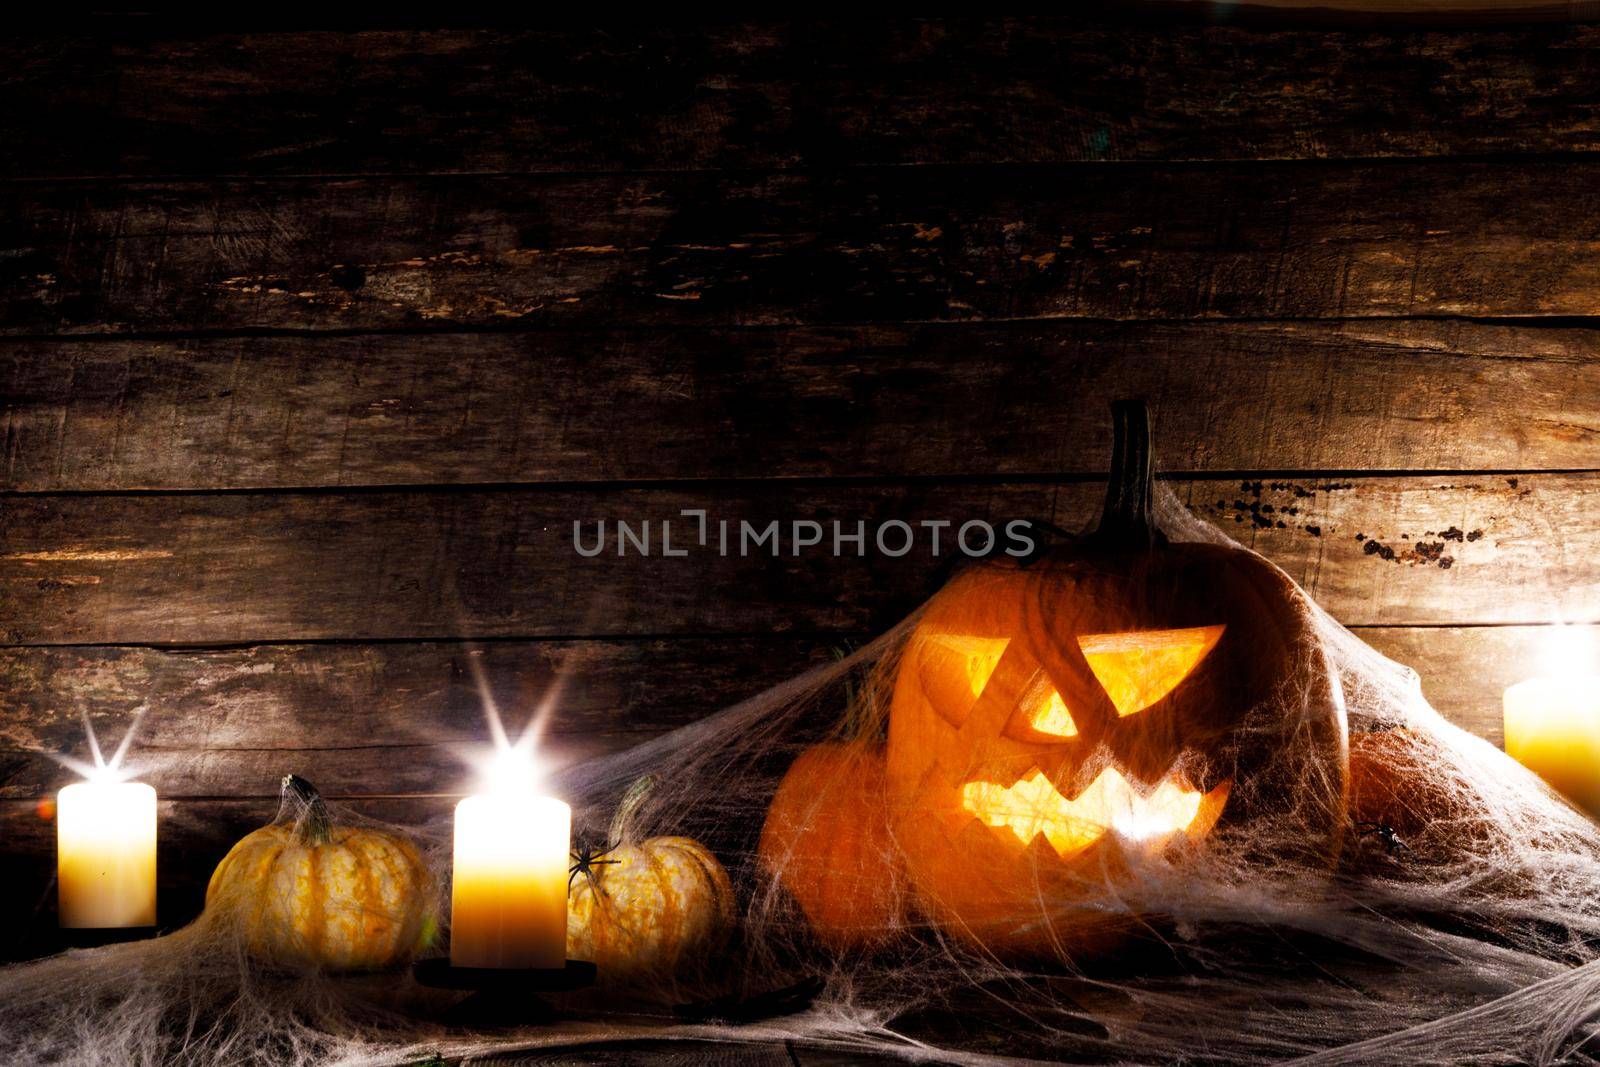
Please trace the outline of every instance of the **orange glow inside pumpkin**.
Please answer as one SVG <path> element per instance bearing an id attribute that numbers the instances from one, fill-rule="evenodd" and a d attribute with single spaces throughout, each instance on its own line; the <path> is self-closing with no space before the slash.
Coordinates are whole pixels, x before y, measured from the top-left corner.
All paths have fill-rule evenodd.
<path id="1" fill-rule="evenodd" d="M 1226 625 L 1218 625 L 1183 629 L 1080 636 L 1078 643 L 1090 668 L 1121 716 L 1125 717 L 1143 710 L 1163 698 L 1187 677 L 1210 652 L 1222 635 Z"/>
<path id="2" fill-rule="evenodd" d="M 1042 835 L 1063 859 L 1088 848 L 1112 831 L 1124 840 L 1157 845 L 1176 834 L 1203 836 L 1217 820 L 1230 789 L 1227 781 L 1204 795 L 1174 773 L 1150 790 L 1139 791 L 1115 767 L 1107 767 L 1075 798 L 1064 797 L 1038 768 L 1009 786 L 990 781 L 971 781 L 962 786 L 962 808 L 989 827 L 1007 827 L 1024 847 Z M 1121 718 L 1132 715 L 1157 703 L 1194 671 L 1221 638 L 1225 624 L 1203 627 L 1081 636 L 1077 639 L 1086 661 Z M 965 661 L 967 681 L 974 697 L 980 695 L 1008 646 L 1005 640 L 943 636 L 937 639 L 944 651 Z M 1047 686 L 1031 694 L 1030 726 L 1041 733 L 1068 739 L 1080 732 L 1059 692 Z"/>
<path id="3" fill-rule="evenodd" d="M 934 634 L 929 637 L 930 644 L 939 656 L 949 658 L 947 662 L 957 666 L 969 685 L 972 698 L 980 696 L 997 667 L 1009 643 L 1008 638 L 990 638 L 956 634 Z"/>
<path id="4" fill-rule="evenodd" d="M 1157 846 L 1179 832 L 1197 838 L 1208 832 L 1220 814 L 1232 783 L 1225 781 L 1204 795 L 1173 774 L 1144 796 L 1114 768 L 1107 768 L 1077 797 L 1069 799 L 1060 793 L 1039 769 L 1008 787 L 989 781 L 966 782 L 962 790 L 962 807 L 989 827 L 1008 827 L 1024 847 L 1041 834 L 1063 859 L 1082 851 L 1113 831 L 1122 839 Z"/>
<path id="5" fill-rule="evenodd" d="M 1085 660 L 1122 718 L 1140 712 L 1164 697 L 1195 669 L 1220 639 L 1226 625 L 1219 625 L 1174 630 L 1088 635 L 1078 638 Z M 1061 695 L 1051 688 L 1036 704 L 1029 716 L 1030 725 L 1039 733 L 1066 738 L 1077 736 L 1079 731 Z M 969 681 L 975 696 L 981 692 L 1005 648 L 1005 641 L 988 641 L 998 647 L 982 656 L 969 656 Z"/>
<path id="6" fill-rule="evenodd" d="M 1068 737 L 1076 736 L 1078 732 L 1076 725 L 1059 693 L 1052 689 L 1045 700 L 1038 705 L 1032 713 L 1029 720 L 1032 727 L 1039 732 L 1055 736 Z"/>

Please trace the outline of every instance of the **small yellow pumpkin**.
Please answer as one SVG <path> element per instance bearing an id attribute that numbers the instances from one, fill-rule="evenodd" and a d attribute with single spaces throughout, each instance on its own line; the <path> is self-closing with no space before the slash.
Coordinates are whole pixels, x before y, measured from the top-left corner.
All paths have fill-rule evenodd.
<path id="1" fill-rule="evenodd" d="M 608 847 L 599 853 L 575 853 L 568 902 L 568 952 L 572 957 L 595 962 L 602 983 L 636 985 L 668 979 L 708 957 L 724 944 L 734 924 L 734 893 L 727 873 L 709 849 L 691 837 L 656 836 L 635 844 L 627 841 L 628 820 L 653 783 L 648 777 L 636 785 L 623 802 L 614 821 Z"/>
<path id="2" fill-rule="evenodd" d="M 243 945 L 257 958 L 281 966 L 335 970 L 372 970 L 405 964 L 416 957 L 436 928 L 434 881 L 413 844 L 396 833 L 332 824 L 324 801 L 310 783 L 292 774 L 282 780 L 283 802 L 277 819 L 238 841 L 214 870 L 206 893 L 206 912 L 213 921 L 235 922 Z"/>

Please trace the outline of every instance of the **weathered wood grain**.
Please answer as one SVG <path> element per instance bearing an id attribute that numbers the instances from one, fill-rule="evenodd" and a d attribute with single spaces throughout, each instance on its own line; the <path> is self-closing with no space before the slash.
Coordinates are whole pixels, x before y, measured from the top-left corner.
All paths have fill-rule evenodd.
<path id="1" fill-rule="evenodd" d="M 644 336 L 628 331 L 19 343 L 0 347 L 1 487 L 11 490 L 251 487 L 837 476 L 934 477 L 1088 472 L 1108 455 L 1107 402 L 1127 394 L 1151 399 L 1162 464 L 1175 470 L 1571 469 L 1600 465 L 1600 331 L 1428 321 L 1182 324 L 1090 323 L 670 331 Z"/>
<path id="2" fill-rule="evenodd" d="M 688 639 L 608 642 L 411 643 L 275 646 L 179 651 L 147 648 L 74 646 L 0 649 L 0 798 L 42 798 L 77 777 L 49 754 L 89 758 L 81 715 L 87 714 L 103 744 L 111 748 L 135 720 L 139 723 L 130 763 L 166 797 L 271 797 L 283 772 L 298 772 L 332 795 L 449 794 L 462 792 L 472 777 L 470 755 L 484 746 L 489 733 L 471 663 L 476 662 L 514 730 L 548 700 L 551 709 L 541 733 L 541 760 L 552 768 L 634 744 L 697 719 L 830 659 L 832 640 L 819 638 Z M 1425 695 L 1452 721 L 1498 743 L 1501 739 L 1500 696 L 1505 687 L 1540 670 L 1548 627 L 1369 627 L 1357 631 L 1362 640 L 1420 673 Z"/>
<path id="3" fill-rule="evenodd" d="M 128 761 L 166 797 L 274 794 L 282 774 L 293 770 L 337 795 L 462 792 L 490 738 L 479 677 L 514 736 L 539 712 L 541 762 L 549 769 L 626 747 L 696 720 L 832 658 L 837 643 L 823 637 L 570 642 L 566 641 L 269 646 L 181 651 L 139 647 L 0 648 L 0 797 L 41 796 L 77 777 L 46 753 L 89 759 L 84 715 L 108 753 L 135 722 L 137 745 Z"/>
<path id="4" fill-rule="evenodd" d="M 331 790 L 362 792 L 381 784 L 379 792 L 412 795 L 465 794 L 477 775 L 473 758 L 484 759 L 488 753 L 487 730 L 480 730 L 481 738 L 457 744 L 421 742 L 365 743 L 359 738 L 347 738 L 343 743 L 311 744 L 295 750 L 214 748 L 199 740 L 189 748 L 156 748 L 144 746 L 128 763 L 142 781 L 150 782 L 177 800 L 242 790 L 250 794 L 271 794 L 286 773 L 295 773 Z M 62 765 L 54 754 L 0 750 L 0 796 L 22 798 L 52 795 L 62 787 L 82 778 L 82 772 Z M 606 754 L 655 735 L 643 728 L 632 736 L 558 737 L 550 751 L 556 767 L 566 766 L 575 759 Z M 81 759 L 88 750 L 77 744 L 71 754 Z M 202 724 L 190 723 L 197 732 Z"/>
<path id="5" fill-rule="evenodd" d="M 113 33 L 13 34 L 0 52 L 8 75 L 0 93 L 0 173 L 6 176 L 651 169 L 1018 161 L 1308 158 L 1539 151 L 1591 151 L 1600 146 L 1600 124 L 1591 108 L 1599 34 L 1593 27 L 1555 24 L 1440 33 L 1397 28 L 1339 32 L 1177 24 L 1160 14 L 1135 12 L 1125 18 L 781 21 L 667 27 L 629 23 L 582 29 L 244 33 L 197 36 L 188 23 L 112 23 Z"/>
<path id="6" fill-rule="evenodd" d="M 0 637 L 7 643 L 200 643 L 319 639 L 877 631 L 917 603 L 952 550 L 952 526 L 942 531 L 941 559 L 931 557 L 931 531 L 922 528 L 910 553 L 881 555 L 871 540 L 886 522 L 987 521 L 998 530 L 1007 521 L 1041 517 L 1075 529 L 1093 515 L 1103 490 L 1095 483 L 791 485 L 770 482 L 698 489 L 556 490 L 23 496 L 8 498 L 0 540 Z M 1600 618 L 1600 578 L 1594 570 L 1600 473 L 1176 482 L 1181 497 L 1283 566 L 1334 614 L 1349 624 L 1513 622 Z M 866 555 L 831 554 L 834 521 L 846 535 L 865 523 Z M 619 519 L 638 536 L 650 520 L 651 555 L 617 552 Z M 741 522 L 758 532 L 780 522 L 782 556 L 748 540 L 740 556 Z M 792 521 L 820 522 L 823 545 L 793 555 Z M 586 559 L 573 549 L 574 522 L 591 548 L 599 521 L 608 522 L 605 551 Z M 679 513 L 704 508 L 711 524 L 706 547 L 694 542 L 698 522 Z M 662 557 L 661 521 L 673 522 L 673 557 Z M 729 522 L 729 554 L 717 548 L 720 521 Z M 905 536 L 891 527 L 885 545 L 899 551 Z"/>
<path id="7" fill-rule="evenodd" d="M 850 171 L 136 183 L 27 183 L 0 188 L 0 327 L 7 334 L 195 330 L 762 324 L 1056 318 L 1386 317 L 1416 315 L 1593 315 L 1600 311 L 1600 214 L 1586 209 L 1600 183 L 1600 162 L 1453 165 L 1344 163 L 1233 166 L 901 168 Z"/>
<path id="8" fill-rule="evenodd" d="M 1537 670 L 1541 628 L 1508 624 L 1600 618 L 1597 444 L 1600 352 L 1584 323 L 1466 320 L 1600 316 L 1596 79 L 1600 28 L 1557 25 L 1461 32 L 1284 30 L 1119 21 L 858 21 L 832 26 L 785 23 L 584 31 L 196 35 L 174 24 L 110 36 L 14 36 L 0 46 L 0 408 L 0 636 L 0 829 L 12 939 L 50 928 L 53 827 L 39 803 L 67 777 L 46 752 L 82 752 L 79 700 L 108 742 L 144 706 L 139 758 L 162 791 L 162 921 L 187 921 L 227 845 L 271 816 L 277 775 L 299 769 L 353 810 L 412 825 L 441 821 L 470 772 L 459 751 L 484 737 L 472 662 L 515 714 L 565 680 L 546 750 L 559 763 L 654 736 L 826 658 L 833 642 L 878 631 L 921 597 L 941 564 L 922 547 L 908 556 L 721 558 L 687 543 L 683 507 L 736 521 L 1045 518 L 1076 527 L 1098 502 L 1105 399 L 1138 392 L 1158 404 L 1163 459 L 1174 471 L 1328 471 L 1173 482 L 1184 501 L 1276 560 L 1376 648 L 1417 668 L 1425 693 L 1453 720 L 1498 741 L 1502 688 Z M 684 558 L 575 555 L 572 520 L 673 520 Z"/>
<path id="9" fill-rule="evenodd" d="M 1409 627 L 1362 628 L 1357 635 L 1387 656 L 1418 671 L 1424 696 L 1447 718 L 1498 745 L 1504 742 L 1503 695 L 1505 688 L 1533 676 L 1575 666 L 1570 655 L 1563 659 L 1555 650 L 1562 647 L 1549 626 Z M 1591 646 L 1593 662 L 1600 667 L 1600 628 L 1588 627 L 1580 638 Z"/>

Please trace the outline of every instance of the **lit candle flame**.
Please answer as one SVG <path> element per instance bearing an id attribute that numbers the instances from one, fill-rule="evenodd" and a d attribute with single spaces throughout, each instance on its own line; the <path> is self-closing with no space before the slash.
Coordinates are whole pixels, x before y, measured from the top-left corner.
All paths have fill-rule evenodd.
<path id="1" fill-rule="evenodd" d="M 567 672 L 563 669 L 557 671 L 555 681 L 530 715 L 524 728 L 514 741 L 508 733 L 502 712 L 489 686 L 482 664 L 480 651 L 474 648 L 466 658 L 475 686 L 478 691 L 491 741 L 491 749 L 467 753 L 466 757 L 477 769 L 482 791 L 501 796 L 526 796 L 535 792 L 549 774 L 537 755 L 540 740 L 565 684 Z"/>
<path id="2" fill-rule="evenodd" d="M 541 778 L 530 745 L 524 743 L 530 739 L 525 735 L 516 744 L 496 749 L 483 768 L 483 776 L 488 792 L 498 796 L 511 796 L 531 794 L 536 791 Z"/>
<path id="3" fill-rule="evenodd" d="M 148 706 L 141 706 L 135 709 L 131 720 L 110 760 L 104 757 L 95 729 L 86 709 L 80 705 L 80 712 L 93 763 L 88 763 L 65 754 L 53 754 L 52 759 L 78 774 L 87 781 L 102 784 L 116 783 L 130 780 L 137 772 L 135 768 L 124 766 L 124 761 Z"/>

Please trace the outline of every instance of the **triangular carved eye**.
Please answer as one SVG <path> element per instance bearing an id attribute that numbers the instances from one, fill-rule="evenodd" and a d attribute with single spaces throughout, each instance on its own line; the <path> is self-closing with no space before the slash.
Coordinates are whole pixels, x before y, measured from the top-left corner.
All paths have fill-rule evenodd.
<path id="1" fill-rule="evenodd" d="M 917 654 L 922 663 L 922 681 L 929 701 L 953 725 L 960 726 L 989 683 L 1010 643 L 1009 639 L 946 633 L 932 633 L 922 636 Z"/>
<path id="2" fill-rule="evenodd" d="M 1121 716 L 1132 715 L 1159 701 L 1194 671 L 1214 647 L 1225 629 L 1225 623 L 1211 626 L 1182 629 L 1079 636 L 1078 643 L 1091 670 Z"/>

